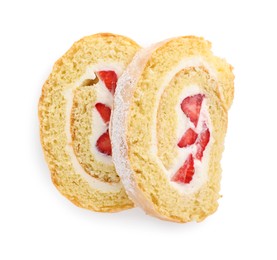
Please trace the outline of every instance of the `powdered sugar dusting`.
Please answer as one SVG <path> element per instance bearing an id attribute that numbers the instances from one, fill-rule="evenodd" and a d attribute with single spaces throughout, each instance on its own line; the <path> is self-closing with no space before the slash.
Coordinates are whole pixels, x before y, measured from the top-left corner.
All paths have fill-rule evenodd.
<path id="1" fill-rule="evenodd" d="M 134 189 L 135 185 L 133 178 L 131 167 L 129 163 L 127 154 L 128 150 L 126 137 L 127 115 L 130 104 L 130 99 L 133 93 L 134 87 L 137 80 L 131 71 L 135 68 L 139 62 L 139 53 L 137 53 L 133 60 L 119 79 L 117 85 L 114 97 L 114 104 L 112 113 L 111 118 L 111 124 L 110 128 L 112 147 L 113 157 L 112 157 L 116 170 L 122 181 L 129 196 L 135 201 L 135 193 Z"/>
<path id="2" fill-rule="evenodd" d="M 134 90 L 136 84 L 143 70 L 148 59 L 152 53 L 161 43 L 159 43 L 146 49 L 143 49 L 137 53 L 125 71 L 119 79 L 115 93 L 114 102 L 114 106 L 111 119 L 111 137 L 113 157 L 112 158 L 118 174 L 119 175 L 129 197 L 133 200 L 135 204 L 143 208 L 150 214 L 157 215 L 157 214 L 153 207 L 145 198 L 142 192 L 137 187 L 135 179 L 128 157 L 128 147 L 126 138 L 128 114 L 130 103 Z"/>

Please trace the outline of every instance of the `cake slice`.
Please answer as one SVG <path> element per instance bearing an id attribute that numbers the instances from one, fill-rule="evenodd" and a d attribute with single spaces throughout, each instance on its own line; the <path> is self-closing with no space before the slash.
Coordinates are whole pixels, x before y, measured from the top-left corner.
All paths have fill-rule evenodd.
<path id="1" fill-rule="evenodd" d="M 216 210 L 218 206 L 221 172 L 220 162 L 223 150 L 228 118 L 227 112 L 232 102 L 234 92 L 232 67 L 224 60 L 214 56 L 211 51 L 211 44 L 202 38 L 191 36 L 175 38 L 165 41 L 139 51 L 124 73 L 119 81 L 115 94 L 111 131 L 113 159 L 117 171 L 123 183 L 130 198 L 147 213 L 162 219 L 179 222 L 201 221 Z"/>
<path id="2" fill-rule="evenodd" d="M 109 125 L 114 93 L 117 86 L 118 79 L 139 48 L 135 42 L 123 36 L 103 33 L 85 37 L 77 42 L 56 62 L 50 75 L 43 87 L 39 105 L 39 113 L 41 141 L 44 152 L 51 174 L 53 182 L 61 193 L 78 206 L 95 211 L 112 212 L 133 207 L 133 203 L 128 197 L 115 170 L 112 160 L 112 152 L 109 131 Z"/>

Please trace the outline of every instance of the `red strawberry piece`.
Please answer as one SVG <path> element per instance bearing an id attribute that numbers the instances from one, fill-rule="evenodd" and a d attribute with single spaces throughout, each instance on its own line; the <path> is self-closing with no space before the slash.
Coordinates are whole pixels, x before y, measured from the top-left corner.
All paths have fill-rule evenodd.
<path id="1" fill-rule="evenodd" d="M 187 130 L 180 140 L 178 144 L 179 147 L 181 148 L 186 147 L 195 143 L 196 140 L 198 135 L 197 136 L 197 132 L 196 134 L 195 131 L 190 128 L 190 129 Z"/>
<path id="2" fill-rule="evenodd" d="M 200 134 L 196 142 L 197 147 L 197 151 L 195 156 L 197 160 L 202 160 L 203 154 L 204 150 L 205 152 L 206 147 L 209 142 L 210 138 L 210 132 L 206 125 L 205 124 L 204 129 Z"/>
<path id="3" fill-rule="evenodd" d="M 111 109 L 107 106 L 101 103 L 97 103 L 95 106 L 97 110 L 106 124 L 107 123 L 110 121 Z"/>
<path id="4" fill-rule="evenodd" d="M 203 101 L 204 95 L 200 94 L 195 95 L 191 96 L 190 96 L 184 99 L 181 104 L 181 108 L 184 113 L 191 121 L 195 126 L 196 128 L 199 119 L 200 109 L 201 111 L 201 106 Z"/>
<path id="5" fill-rule="evenodd" d="M 112 151 L 110 137 L 108 131 L 106 132 L 100 136 L 98 140 L 97 141 L 96 145 L 98 150 L 102 153 L 106 154 L 107 155 L 112 155 Z"/>
<path id="6" fill-rule="evenodd" d="M 194 161 L 192 155 L 193 154 L 189 154 L 189 155 L 182 167 L 178 170 L 172 178 L 171 180 L 176 182 L 185 183 L 190 183 L 190 181 L 191 181 L 195 171 L 194 165 Z"/>
<path id="7" fill-rule="evenodd" d="M 118 78 L 116 73 L 113 71 L 99 71 L 98 74 L 100 78 L 105 84 L 105 85 L 109 90 L 113 95 L 116 87 L 116 86 Z"/>

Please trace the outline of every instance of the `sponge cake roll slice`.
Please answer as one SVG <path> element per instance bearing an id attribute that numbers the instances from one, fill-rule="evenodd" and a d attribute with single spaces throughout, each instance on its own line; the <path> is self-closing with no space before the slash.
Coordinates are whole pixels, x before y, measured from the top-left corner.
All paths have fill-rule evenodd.
<path id="1" fill-rule="evenodd" d="M 51 174 L 53 182 L 60 192 L 76 205 L 93 211 L 112 212 L 133 207 L 133 203 L 128 198 L 113 165 L 111 145 L 109 133 L 109 124 L 112 107 L 114 92 L 116 88 L 118 79 L 139 48 L 135 42 L 123 36 L 105 33 L 85 37 L 74 44 L 65 55 L 56 62 L 51 74 L 43 86 L 42 93 L 39 103 L 39 113 L 41 141 L 44 152 Z"/>
<path id="2" fill-rule="evenodd" d="M 190 36 L 171 39 L 139 51 L 124 73 L 119 81 L 115 94 L 111 131 L 115 166 L 130 198 L 147 213 L 162 219 L 179 222 L 201 221 L 214 212 L 218 206 L 221 172 L 220 161 L 223 150 L 228 118 L 227 112 L 233 100 L 233 78 L 232 67 L 224 60 L 214 56 L 210 50 L 211 44 L 202 38 Z"/>

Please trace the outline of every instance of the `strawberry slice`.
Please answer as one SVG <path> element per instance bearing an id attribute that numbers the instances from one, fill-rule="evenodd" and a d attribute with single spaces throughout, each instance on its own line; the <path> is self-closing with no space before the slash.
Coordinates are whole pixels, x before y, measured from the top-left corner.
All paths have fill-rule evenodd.
<path id="1" fill-rule="evenodd" d="M 197 159 L 201 161 L 203 156 L 203 154 L 210 139 L 210 132 L 206 125 L 205 124 L 204 129 L 200 134 L 196 142 L 197 147 L 197 151 L 195 156 L 196 158 Z"/>
<path id="2" fill-rule="evenodd" d="M 194 161 L 192 155 L 193 154 L 189 154 L 189 155 L 187 159 L 183 165 L 176 173 L 172 178 L 171 180 L 176 182 L 185 183 L 190 183 L 190 181 L 191 181 L 195 171 L 194 166 Z"/>
<path id="3" fill-rule="evenodd" d="M 105 85 L 109 90 L 113 95 L 116 87 L 116 86 L 118 78 L 116 73 L 113 71 L 99 71 L 98 74 L 100 78 L 105 84 Z"/>
<path id="4" fill-rule="evenodd" d="M 104 122 L 107 123 L 110 121 L 111 109 L 107 106 L 101 103 L 97 103 L 95 106 L 97 110 L 101 116 Z"/>
<path id="5" fill-rule="evenodd" d="M 190 96 L 184 99 L 181 104 L 181 108 L 184 113 L 191 121 L 195 126 L 196 128 L 199 119 L 200 109 L 201 111 L 201 106 L 203 101 L 204 95 L 200 94 L 195 95 L 191 96 Z"/>
<path id="6" fill-rule="evenodd" d="M 190 129 L 187 130 L 180 140 L 178 144 L 179 147 L 181 148 L 186 147 L 195 143 L 196 140 L 198 135 L 197 136 L 197 132 L 196 134 L 195 131 L 190 128 Z"/>
<path id="7" fill-rule="evenodd" d="M 98 140 L 97 141 L 96 146 L 98 150 L 102 153 L 106 154 L 107 155 L 112 155 L 112 151 L 110 137 L 108 131 L 106 132 L 100 136 Z"/>

